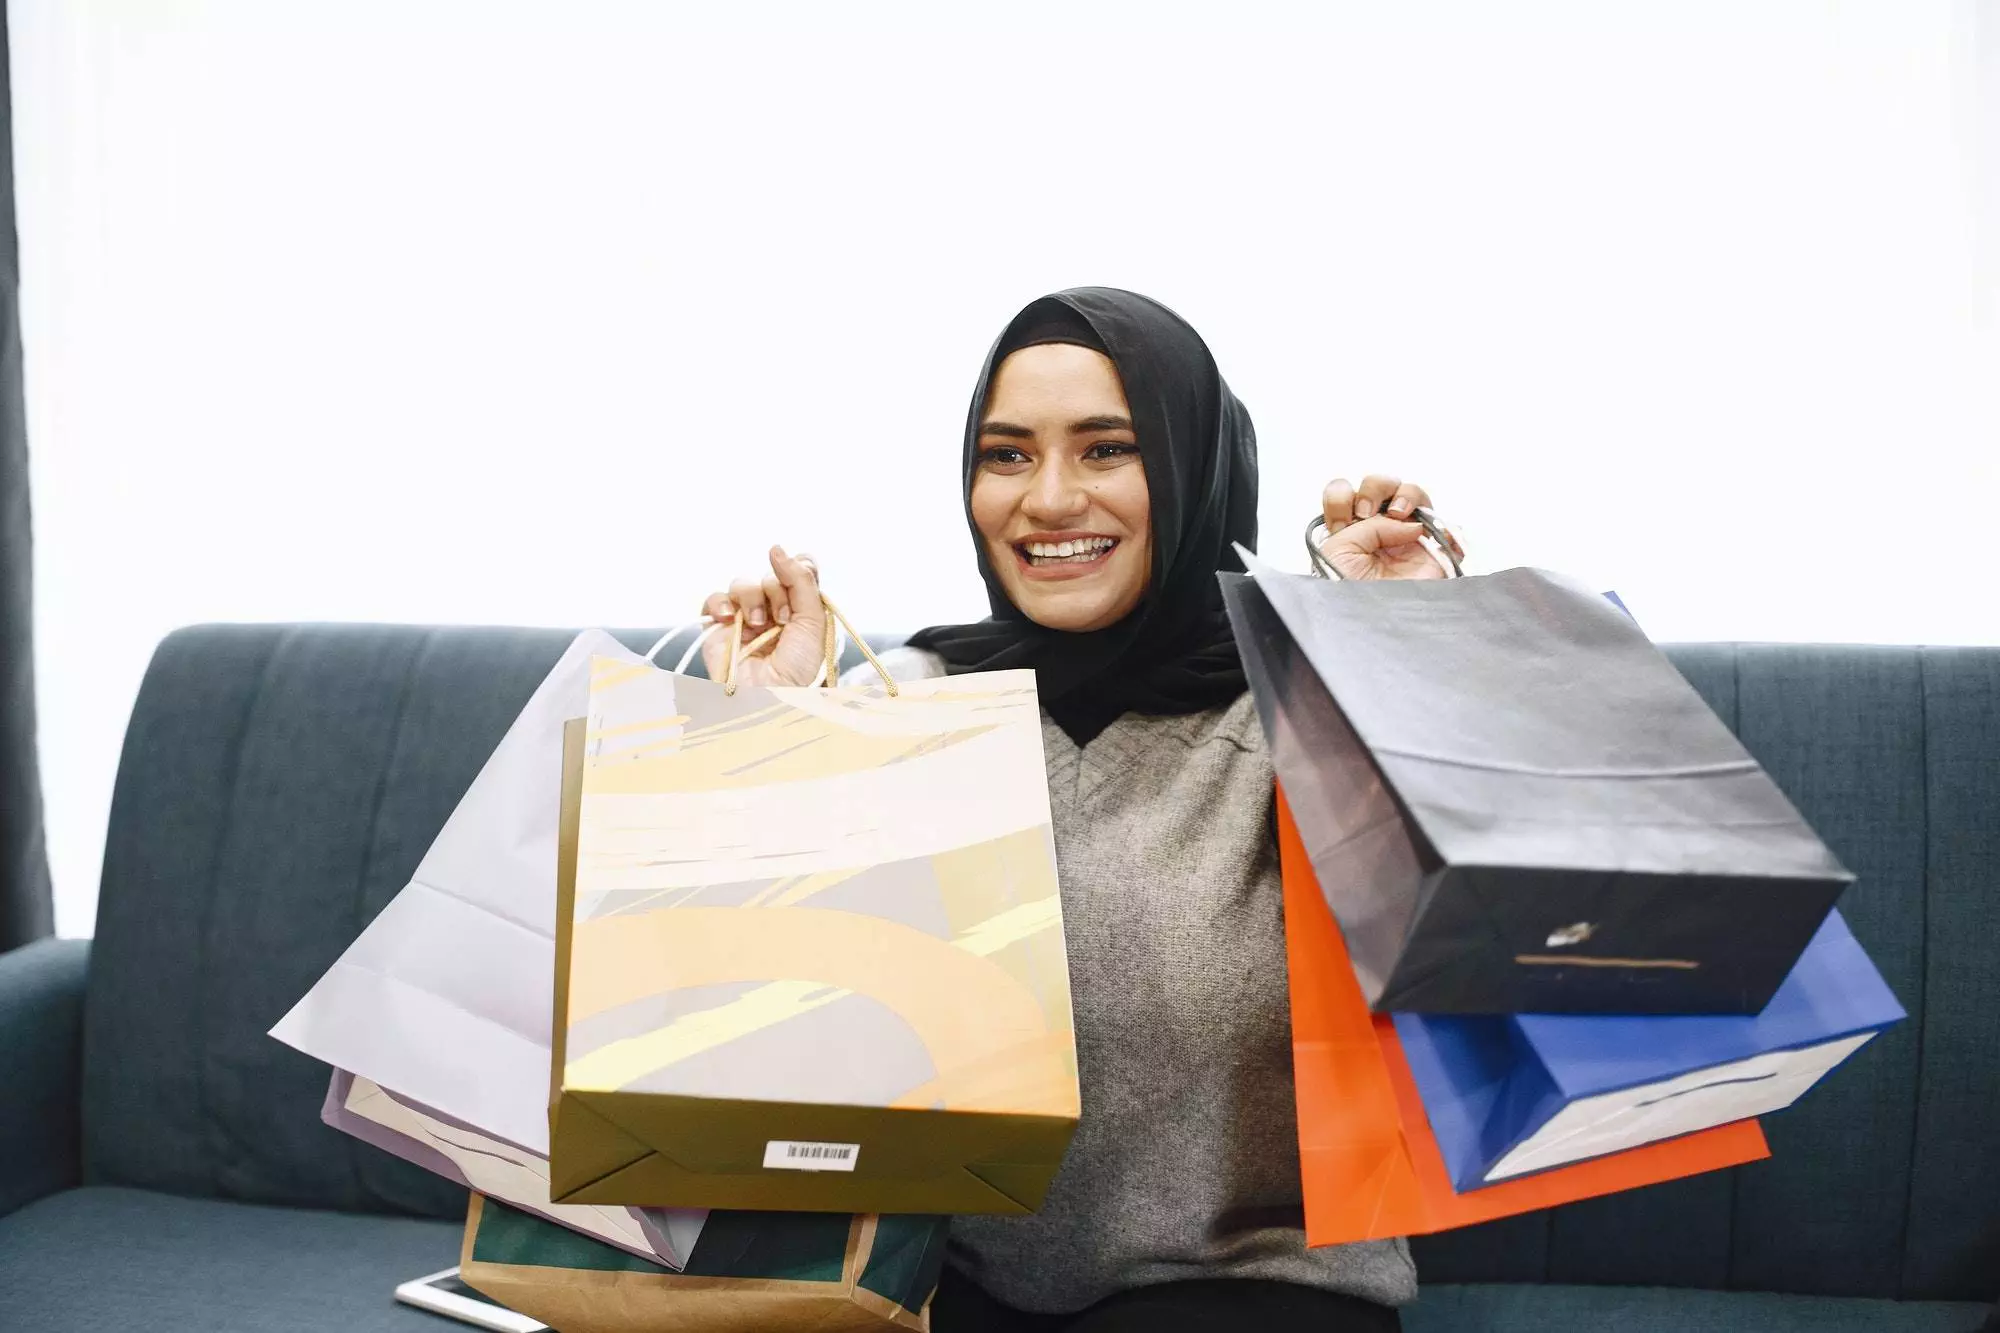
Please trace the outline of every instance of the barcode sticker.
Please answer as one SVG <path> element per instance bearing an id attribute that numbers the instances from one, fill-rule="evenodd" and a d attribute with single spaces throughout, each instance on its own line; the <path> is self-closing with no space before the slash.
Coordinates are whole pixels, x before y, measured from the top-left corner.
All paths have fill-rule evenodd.
<path id="1" fill-rule="evenodd" d="M 766 1169 L 784 1169 L 814 1171 L 854 1171 L 858 1158 L 859 1144 L 775 1140 L 767 1142 L 763 1164 Z"/>

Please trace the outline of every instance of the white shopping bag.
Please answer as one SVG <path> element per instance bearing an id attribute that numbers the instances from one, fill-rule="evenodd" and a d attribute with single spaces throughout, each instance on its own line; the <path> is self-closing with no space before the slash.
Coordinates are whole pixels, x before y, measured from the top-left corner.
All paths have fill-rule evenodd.
<path id="1" fill-rule="evenodd" d="M 549 1195 L 548 1160 L 399 1098 L 368 1081 L 336 1070 L 322 1110 L 323 1121 L 376 1147 L 494 1199 L 677 1270 L 683 1268 L 707 1217 L 701 1211 L 552 1203 Z"/>
<path id="2" fill-rule="evenodd" d="M 542 1159 L 547 1158 L 551 1020 L 553 1001 L 556 850 L 564 722 L 587 712 L 592 657 L 645 662 L 602 631 L 587 631 L 572 642 L 503 737 L 405 886 L 304 998 L 271 1031 L 272 1036 L 319 1060 Z M 670 1228 L 676 1240 L 691 1247 L 702 1214 L 695 1211 Z"/>

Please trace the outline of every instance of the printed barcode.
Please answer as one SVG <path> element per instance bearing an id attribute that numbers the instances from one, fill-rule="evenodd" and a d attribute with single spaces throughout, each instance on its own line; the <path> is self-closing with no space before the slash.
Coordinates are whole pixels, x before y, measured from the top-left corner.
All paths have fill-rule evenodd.
<path id="1" fill-rule="evenodd" d="M 853 1171 L 858 1157 L 859 1144 L 774 1140 L 767 1143 L 763 1164 L 766 1169 L 785 1169 L 815 1171 Z"/>

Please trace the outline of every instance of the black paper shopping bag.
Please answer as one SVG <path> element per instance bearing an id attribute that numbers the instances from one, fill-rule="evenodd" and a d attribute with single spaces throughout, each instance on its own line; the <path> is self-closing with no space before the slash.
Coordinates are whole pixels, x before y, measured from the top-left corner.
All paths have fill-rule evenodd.
<path id="1" fill-rule="evenodd" d="M 1252 575 L 1219 575 L 1274 761 L 1324 892 L 1342 928 L 1366 997 L 1378 1012 L 1754 1013 L 1763 1009 L 1851 878 L 1762 769 L 1630 618 L 1593 591 L 1537 569 L 1445 580 L 1339 583 L 1252 567 Z"/>

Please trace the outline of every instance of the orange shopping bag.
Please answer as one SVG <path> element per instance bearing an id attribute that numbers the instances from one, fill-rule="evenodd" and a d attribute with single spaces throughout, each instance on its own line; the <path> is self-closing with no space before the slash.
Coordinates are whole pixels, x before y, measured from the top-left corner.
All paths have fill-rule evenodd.
<path id="1" fill-rule="evenodd" d="M 1278 817 L 1292 1011 L 1294 1061 L 1307 1243 L 1316 1246 L 1437 1232 L 1762 1159 L 1770 1155 L 1759 1124 L 1748 1120 L 1460 1193 L 1454 1191 L 1389 1015 L 1371 1015 L 1334 918 L 1321 892 L 1281 790 Z"/>

